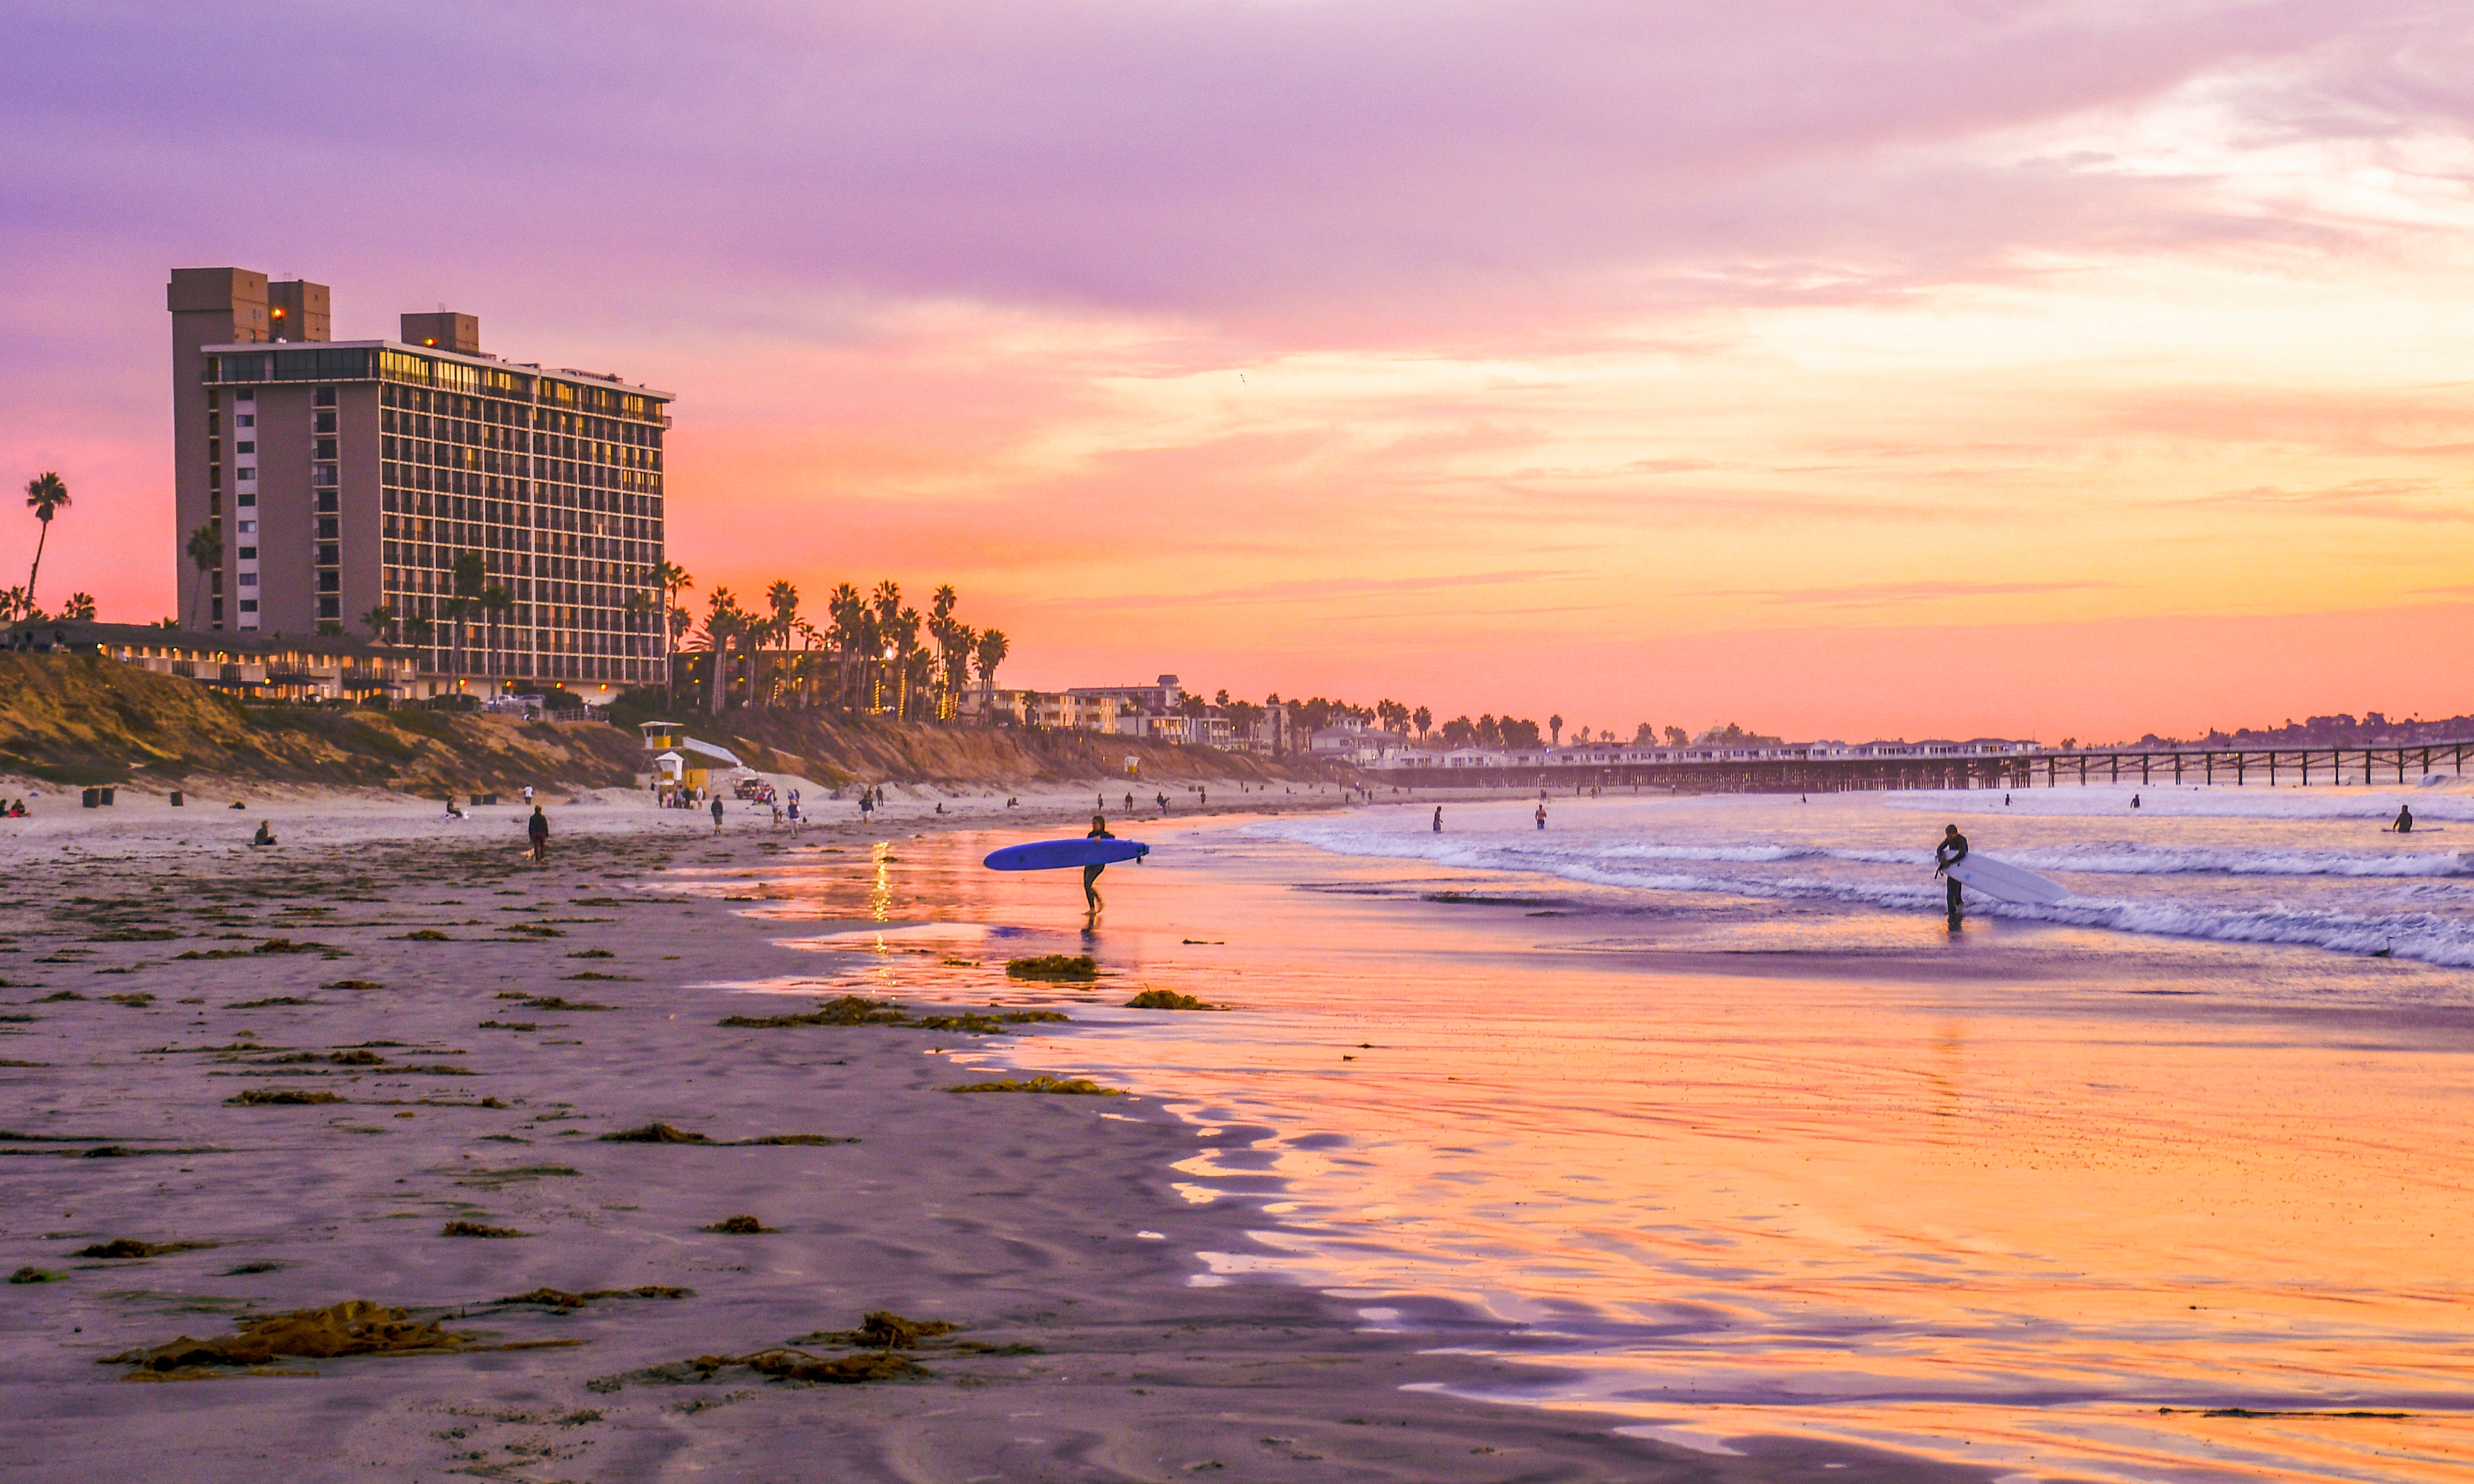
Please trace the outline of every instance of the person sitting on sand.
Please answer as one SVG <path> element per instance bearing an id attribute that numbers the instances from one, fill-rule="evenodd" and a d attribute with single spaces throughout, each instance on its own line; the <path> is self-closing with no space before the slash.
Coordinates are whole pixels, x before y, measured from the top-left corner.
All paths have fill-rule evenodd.
<path id="1" fill-rule="evenodd" d="M 542 807 L 536 804 L 527 822 L 527 831 L 530 848 L 530 857 L 537 862 L 546 862 L 549 826 Z"/>
<path id="2" fill-rule="evenodd" d="M 2402 834 L 2412 832 L 2414 823 L 2409 806 L 2401 806 L 2400 811 L 2393 825 L 2394 831 Z"/>
<path id="3" fill-rule="evenodd" d="M 241 811 L 246 807 L 242 802 L 236 801 L 230 805 L 230 811 Z"/>
<path id="4" fill-rule="evenodd" d="M 453 797 L 449 795 L 445 800 L 445 806 L 447 817 L 460 821 L 466 817 L 463 810 L 456 804 Z"/>
<path id="5" fill-rule="evenodd" d="M 253 848 L 276 846 L 277 842 L 269 822 L 262 820 L 250 843 Z"/>
<path id="6" fill-rule="evenodd" d="M 1095 884 L 1105 868 L 1104 862 L 1084 866 L 1082 873 L 1082 881 L 1089 920 L 1095 923 L 1104 903 Z M 1115 839 L 1106 827 L 1104 815 L 1094 814 L 1086 839 Z"/>

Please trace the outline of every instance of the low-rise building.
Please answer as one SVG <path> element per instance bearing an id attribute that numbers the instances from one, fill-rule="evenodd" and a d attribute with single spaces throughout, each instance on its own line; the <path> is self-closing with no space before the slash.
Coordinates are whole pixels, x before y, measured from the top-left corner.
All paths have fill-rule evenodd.
<path id="1" fill-rule="evenodd" d="M 10 627 L 0 638 L 7 648 L 24 651 L 99 654 L 153 672 L 193 680 L 243 700 L 302 702 L 406 699 L 418 693 L 420 677 L 415 652 L 337 635 L 288 636 L 275 634 L 207 633 L 64 618 L 21 622 Z"/>
<path id="2" fill-rule="evenodd" d="M 1116 702 L 1121 711 L 1140 711 L 1165 713 L 1176 710 L 1183 703 L 1187 694 L 1182 688 L 1177 676 L 1163 674 L 1151 685 L 1075 687 L 1064 693 L 1079 698 L 1106 698 Z"/>

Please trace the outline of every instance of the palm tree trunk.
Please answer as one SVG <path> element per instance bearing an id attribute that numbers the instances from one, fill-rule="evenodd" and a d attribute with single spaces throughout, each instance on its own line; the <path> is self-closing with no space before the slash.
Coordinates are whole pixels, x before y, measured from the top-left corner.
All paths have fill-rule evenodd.
<path id="1" fill-rule="evenodd" d="M 35 556 L 27 587 L 27 606 L 30 613 L 35 604 L 36 581 L 38 575 L 41 557 L 48 535 L 49 519 L 45 517 L 40 523 L 37 550 Z"/>

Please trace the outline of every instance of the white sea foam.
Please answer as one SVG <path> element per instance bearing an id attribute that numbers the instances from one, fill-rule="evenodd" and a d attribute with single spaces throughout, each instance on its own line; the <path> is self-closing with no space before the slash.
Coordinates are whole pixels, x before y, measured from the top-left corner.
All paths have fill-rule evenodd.
<path id="1" fill-rule="evenodd" d="M 2474 777 L 2460 780 L 2445 775 L 2432 775 L 2421 780 L 2380 788 L 2226 786 L 2122 783 L 1998 790 L 1904 791 L 1880 795 L 1882 807 L 1922 812 L 2077 818 L 2086 816 L 2344 820 L 2385 823 L 2410 805 L 2419 820 L 2474 822 Z M 2138 811 L 2129 806 L 2134 795 L 2141 801 Z"/>
<path id="2" fill-rule="evenodd" d="M 2389 853 L 2296 846 L 2174 845 L 2099 840 L 2056 842 L 2001 850 L 2001 859 L 2058 874 L 2084 890 L 2092 876 L 2172 877 L 2171 889 L 2149 898 L 2085 892 L 2050 905 L 2010 904 L 1971 897 L 1977 914 L 2124 932 L 2251 944 L 2311 945 L 2349 953 L 2380 953 L 2451 967 L 2474 967 L 2474 918 L 2436 909 L 2469 900 L 2462 888 L 2433 878 L 2474 876 L 2474 865 L 2450 852 L 2415 850 Z M 1397 814 L 1360 814 L 1266 823 L 1251 829 L 1344 855 L 1420 861 L 1464 871 L 1547 877 L 1626 891 L 1836 903 L 1902 912 L 1937 910 L 1943 889 L 1924 874 L 1932 857 L 1922 850 L 1850 848 L 1737 840 L 1692 842 L 1645 841 L 1585 826 L 1552 833 L 1498 828 L 1437 834 Z M 2207 893 L 2208 878 L 2280 877 L 2393 883 L 2379 900 L 2276 901 L 2228 900 Z M 2414 911 L 2377 911 L 2412 900 Z"/>

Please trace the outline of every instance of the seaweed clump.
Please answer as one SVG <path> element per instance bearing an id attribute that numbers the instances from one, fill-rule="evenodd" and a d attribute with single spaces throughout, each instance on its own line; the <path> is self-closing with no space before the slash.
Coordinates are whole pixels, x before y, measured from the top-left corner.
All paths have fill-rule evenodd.
<path id="1" fill-rule="evenodd" d="M 596 1299 L 632 1297 L 645 1299 L 677 1300 L 694 1297 L 694 1289 L 663 1285 L 642 1285 L 631 1289 L 609 1289 L 570 1292 L 544 1286 L 523 1294 L 503 1297 L 494 1302 L 502 1305 L 537 1305 L 563 1311 L 572 1311 Z"/>
<path id="2" fill-rule="evenodd" d="M 699 1132 L 686 1131 L 659 1121 L 638 1128 L 604 1134 L 598 1137 L 598 1141 L 619 1142 L 709 1144 L 715 1142 L 708 1136 Z"/>
<path id="3" fill-rule="evenodd" d="M 701 1228 L 704 1232 L 727 1234 L 757 1234 L 772 1233 L 778 1230 L 764 1225 L 757 1216 L 750 1214 L 738 1214 Z"/>
<path id="4" fill-rule="evenodd" d="M 28 1265 L 13 1271 L 7 1280 L 11 1284 L 31 1284 L 63 1281 L 67 1275 L 40 1269 Z"/>
<path id="5" fill-rule="evenodd" d="M 465 1220 L 455 1220 L 445 1223 L 439 1235 L 452 1237 L 505 1239 L 528 1237 L 531 1233 L 514 1228 L 495 1227 Z"/>
<path id="6" fill-rule="evenodd" d="M 92 1244 L 77 1251 L 72 1256 L 83 1257 L 113 1259 L 142 1258 L 186 1251 L 213 1249 L 221 1244 L 210 1241 L 180 1241 L 158 1243 L 120 1237 L 108 1242 Z"/>
<path id="7" fill-rule="evenodd" d="M 786 1028 L 803 1026 L 852 1025 L 899 1025 L 906 1022 L 904 1008 L 895 1003 L 846 994 L 825 1003 L 813 1012 L 770 1017 L 729 1016 L 717 1022 L 720 1026 L 747 1028 Z"/>
<path id="8" fill-rule="evenodd" d="M 1090 955 L 1050 954 L 1010 960 L 1007 964 L 1007 976 L 1021 979 L 1055 981 L 1090 981 L 1099 978 L 1099 969 L 1096 960 Z"/>
<path id="9" fill-rule="evenodd" d="M 279 1089 L 249 1089 L 224 1101 L 230 1106 L 300 1105 L 345 1103 L 348 1099 L 332 1092 Z"/>
<path id="10" fill-rule="evenodd" d="M 133 1365 L 140 1376 L 191 1372 L 200 1368 L 262 1366 L 279 1356 L 325 1358 L 370 1353 L 447 1353 L 470 1348 L 474 1336 L 445 1329 L 440 1321 L 414 1321 L 403 1308 L 387 1307 L 366 1301 L 348 1301 L 323 1308 L 303 1309 L 268 1317 L 246 1325 L 233 1334 L 206 1341 L 182 1335 L 167 1343 L 103 1357 L 98 1363 Z"/>
<path id="11" fill-rule="evenodd" d="M 1062 1079 L 1043 1074 L 1027 1080 L 1007 1079 L 958 1086 L 945 1089 L 955 1093 L 1011 1092 L 1074 1095 L 1126 1095 L 1123 1090 L 1104 1087 L 1084 1078 Z"/>
<path id="12" fill-rule="evenodd" d="M 599 1135 L 596 1141 L 703 1145 L 715 1147 L 737 1147 L 781 1145 L 826 1145 L 842 1142 L 857 1142 L 857 1138 L 844 1138 L 813 1134 L 771 1135 L 729 1141 L 716 1140 L 703 1133 L 684 1130 L 659 1121 L 638 1128 Z"/>
<path id="13" fill-rule="evenodd" d="M 1173 1011 L 1202 1011 L 1222 1008 L 1207 1003 L 1196 997 L 1172 991 L 1147 988 L 1126 1002 L 1126 1008 Z"/>

